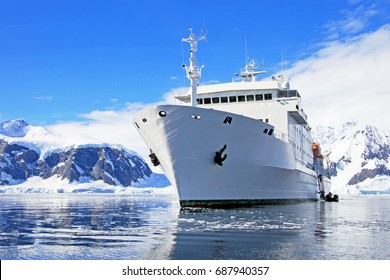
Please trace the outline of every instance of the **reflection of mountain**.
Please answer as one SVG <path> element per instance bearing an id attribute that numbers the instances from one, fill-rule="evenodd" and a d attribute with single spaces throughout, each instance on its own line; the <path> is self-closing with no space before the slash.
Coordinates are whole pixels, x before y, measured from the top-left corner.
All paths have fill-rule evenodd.
<path id="1" fill-rule="evenodd" d="M 340 203 L 314 202 L 284 205 L 272 205 L 260 207 L 233 209 L 187 209 L 180 211 L 177 230 L 175 234 L 175 242 L 170 258 L 174 259 L 225 260 L 316 260 L 320 259 L 327 260 L 371 260 L 389 259 L 390 254 L 388 250 L 383 250 L 383 245 L 388 241 L 390 220 L 388 213 L 390 199 L 386 196 L 372 196 L 368 197 L 352 197 L 348 199 L 343 199 Z M 354 238 L 350 238 L 351 233 L 355 233 Z"/>
<path id="2" fill-rule="evenodd" d="M 177 231 L 175 235 L 175 243 L 170 258 L 180 260 L 190 259 L 207 260 L 225 260 L 229 259 L 240 260 L 279 259 L 299 259 L 306 254 L 317 254 L 315 248 L 308 248 L 302 244 L 314 244 L 316 237 L 313 231 L 307 230 L 315 225 L 308 225 L 308 221 L 316 221 L 318 217 L 318 208 L 321 203 L 302 203 L 304 204 L 293 205 L 271 206 L 234 209 L 187 209 L 180 211 Z"/>
<path id="3" fill-rule="evenodd" d="M 128 150 L 121 146 L 105 144 L 97 145 L 62 146 L 60 137 L 54 135 L 43 128 L 31 126 L 23 120 L 0 122 L 0 158 L 0 185 L 13 185 L 22 183 L 35 176 L 45 179 L 55 176 L 63 180 L 82 183 L 100 180 L 109 185 L 126 187 L 138 185 L 142 182 L 143 186 L 164 187 L 170 184 L 164 175 L 153 173 L 145 161 L 136 153 Z"/>
<path id="4" fill-rule="evenodd" d="M 0 251 L 1 259 L 140 259 L 168 259 L 174 242 L 173 232 L 176 226 L 179 209 L 170 202 L 170 198 L 153 199 L 155 200 L 117 196 L 102 195 L 80 196 L 54 195 L 46 194 L 32 199 L 28 197 L 7 195 L 0 211 L 2 237 L 0 241 L 1 250 Z"/>

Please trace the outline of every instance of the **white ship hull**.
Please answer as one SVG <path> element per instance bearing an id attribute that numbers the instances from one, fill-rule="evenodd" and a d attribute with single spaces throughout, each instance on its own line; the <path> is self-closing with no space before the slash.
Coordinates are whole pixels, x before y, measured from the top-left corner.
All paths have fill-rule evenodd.
<path id="1" fill-rule="evenodd" d="M 251 118 L 223 111 L 194 107 L 173 105 L 150 106 L 140 111 L 133 120 L 139 132 L 148 146 L 157 157 L 164 172 L 172 184 L 177 190 L 181 206 L 200 206 L 210 207 L 281 203 L 304 201 L 316 201 L 319 197 L 318 179 L 316 172 L 295 159 L 293 145 L 267 133 L 274 127 L 266 123 Z M 222 166 L 215 163 L 214 158 L 216 152 L 222 149 L 225 144 L 226 148 L 221 155 L 228 155 Z M 326 178 L 325 182 L 325 192 L 329 191 L 330 183 Z M 227 116 L 231 118 L 231 123 L 223 123 Z"/>

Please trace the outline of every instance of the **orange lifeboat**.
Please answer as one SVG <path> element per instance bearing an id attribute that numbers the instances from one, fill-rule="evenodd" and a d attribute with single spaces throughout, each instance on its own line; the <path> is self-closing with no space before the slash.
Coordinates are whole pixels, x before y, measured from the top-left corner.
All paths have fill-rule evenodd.
<path id="1" fill-rule="evenodd" d="M 312 143 L 313 157 L 316 158 L 323 158 L 323 155 L 322 155 L 320 146 L 317 143 L 313 142 Z"/>

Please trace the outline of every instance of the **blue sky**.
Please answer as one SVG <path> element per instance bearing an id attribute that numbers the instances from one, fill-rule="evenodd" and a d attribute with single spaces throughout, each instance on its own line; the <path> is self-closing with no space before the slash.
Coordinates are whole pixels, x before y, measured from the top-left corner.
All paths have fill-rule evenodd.
<path id="1" fill-rule="evenodd" d="M 247 42 L 248 56 L 262 62 L 270 75 L 279 70 L 282 50 L 291 75 L 296 75 L 298 81 L 304 80 L 302 65 L 308 69 L 322 58 L 333 58 L 330 54 L 320 57 L 333 46 L 353 47 L 366 42 L 363 37 L 375 33 L 370 42 L 382 41 L 389 46 L 390 0 L 366 1 L 362 0 L 280 1 L 269 0 L 244 2 L 236 1 L 193 1 L 180 1 L 70 0 L 66 1 L 46 0 L 0 0 L 0 120 L 22 118 L 34 125 L 53 125 L 65 122 L 97 121 L 102 115 L 110 116 L 116 112 L 126 112 L 131 104 L 146 104 L 161 101 L 167 93 L 188 85 L 181 65 L 188 62 L 188 46 L 180 41 L 189 35 L 188 28 L 193 28 L 197 34 L 204 26 L 207 30 L 207 42 L 199 42 L 198 62 L 205 65 L 201 82 L 205 83 L 216 81 L 227 82 L 246 63 L 245 38 Z M 389 62 L 378 70 L 386 73 Z M 386 48 L 378 50 L 370 48 L 374 52 L 382 52 L 387 55 Z M 390 92 L 386 91 L 383 95 L 389 100 Z M 390 77 L 389 72 L 381 78 Z"/>

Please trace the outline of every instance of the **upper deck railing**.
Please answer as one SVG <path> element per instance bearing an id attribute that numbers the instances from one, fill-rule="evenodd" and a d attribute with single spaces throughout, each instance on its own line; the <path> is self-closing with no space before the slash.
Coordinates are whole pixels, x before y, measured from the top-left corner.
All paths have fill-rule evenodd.
<path id="1" fill-rule="evenodd" d="M 232 82 L 253 82 L 257 81 L 257 75 L 266 73 L 266 71 L 257 71 L 258 66 L 255 60 L 251 60 L 244 68 L 241 68 L 240 74 L 236 73 L 232 80 Z"/>
<path id="2" fill-rule="evenodd" d="M 300 95 L 297 90 L 285 89 L 283 89 L 278 91 L 277 98 L 283 98 L 296 97 L 300 98 Z"/>

